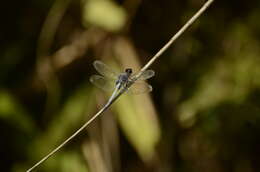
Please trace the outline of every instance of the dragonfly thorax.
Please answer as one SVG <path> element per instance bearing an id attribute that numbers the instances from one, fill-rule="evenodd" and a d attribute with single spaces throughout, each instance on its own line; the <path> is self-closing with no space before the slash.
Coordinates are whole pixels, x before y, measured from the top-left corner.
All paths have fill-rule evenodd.
<path id="1" fill-rule="evenodd" d="M 119 89 L 123 86 L 124 86 L 128 83 L 130 75 L 132 74 L 132 69 L 131 68 L 127 68 L 124 73 L 121 73 L 118 77 L 117 82 L 116 80 L 116 85 L 118 85 Z"/>

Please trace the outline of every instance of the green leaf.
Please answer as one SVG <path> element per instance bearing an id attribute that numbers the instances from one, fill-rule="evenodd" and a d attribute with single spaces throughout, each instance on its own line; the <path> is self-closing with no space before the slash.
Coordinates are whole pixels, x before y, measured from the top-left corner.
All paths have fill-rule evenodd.
<path id="1" fill-rule="evenodd" d="M 89 0 L 84 4 L 83 13 L 83 23 L 87 26 L 89 25 L 88 24 L 97 26 L 105 29 L 109 31 L 117 31 L 121 29 L 125 25 L 126 21 L 126 13 L 124 9 L 110 0 Z"/>
<path id="2" fill-rule="evenodd" d="M 15 97 L 10 94 L 7 90 L 0 90 L 0 118 L 5 120 L 12 125 L 20 129 L 29 133 L 35 129 L 35 127 L 32 120 L 21 104 L 17 101 Z"/>
<path id="3" fill-rule="evenodd" d="M 114 109 L 117 113 L 119 122 L 124 132 L 127 137 L 139 154 L 144 161 L 149 160 L 154 155 L 155 151 L 155 147 L 158 142 L 160 138 L 160 132 L 159 125 L 157 120 L 155 111 L 150 99 L 147 95 L 137 95 L 133 96 L 129 95 L 124 95 L 115 103 L 115 107 Z"/>

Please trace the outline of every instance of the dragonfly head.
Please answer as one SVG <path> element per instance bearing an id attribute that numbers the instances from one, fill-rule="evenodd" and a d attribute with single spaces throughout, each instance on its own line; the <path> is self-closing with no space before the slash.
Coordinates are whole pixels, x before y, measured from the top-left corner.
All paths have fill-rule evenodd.
<path id="1" fill-rule="evenodd" d="M 127 68 L 126 70 L 125 68 L 125 72 L 130 75 L 132 74 L 132 69 L 131 68 Z"/>

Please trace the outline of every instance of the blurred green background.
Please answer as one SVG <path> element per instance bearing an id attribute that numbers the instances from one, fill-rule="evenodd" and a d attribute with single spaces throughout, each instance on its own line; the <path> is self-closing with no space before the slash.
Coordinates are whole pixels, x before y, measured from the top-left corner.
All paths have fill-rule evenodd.
<path id="1" fill-rule="evenodd" d="M 215 1 L 212 5 L 151 67 L 156 72 L 156 76 L 148 81 L 155 88 L 151 94 L 135 95 L 123 95 L 109 110 L 96 120 L 84 131 L 34 171 L 47 172 L 176 172 L 247 172 L 260 171 L 260 16 L 260 1 L 231 1 Z M 16 172 L 25 171 L 68 137 L 105 104 L 109 95 L 90 84 L 89 77 L 96 73 L 92 65 L 94 60 L 99 59 L 119 70 L 130 66 L 136 71 L 152 57 L 205 2 L 201 0 L 123 0 L 32 0 L 22 1 L 17 0 L 1 2 L 0 53 L 0 132 L 0 172 Z"/>

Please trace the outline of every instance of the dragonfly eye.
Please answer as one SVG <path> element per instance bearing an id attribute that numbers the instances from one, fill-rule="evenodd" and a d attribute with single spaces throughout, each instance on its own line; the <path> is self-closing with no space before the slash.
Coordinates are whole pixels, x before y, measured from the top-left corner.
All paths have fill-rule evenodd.
<path id="1" fill-rule="evenodd" d="M 124 71 L 127 73 L 131 74 L 132 73 L 132 69 L 130 68 L 128 68 Z"/>

